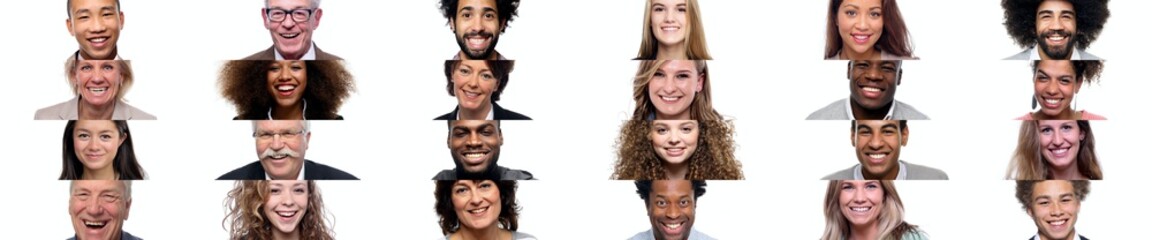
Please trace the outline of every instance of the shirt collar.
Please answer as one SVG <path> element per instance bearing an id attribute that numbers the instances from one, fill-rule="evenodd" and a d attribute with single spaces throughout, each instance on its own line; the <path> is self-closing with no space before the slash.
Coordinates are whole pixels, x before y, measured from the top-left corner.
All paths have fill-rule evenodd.
<path id="1" fill-rule="evenodd" d="M 306 168 L 302 165 L 299 173 L 296 180 L 300 181 L 307 180 L 304 178 L 305 174 L 305 170 Z M 274 180 L 266 173 L 268 172 L 265 172 L 266 180 Z"/>
<path id="2" fill-rule="evenodd" d="M 907 169 L 903 161 L 898 161 L 898 165 L 899 169 L 898 174 L 895 180 L 906 180 L 906 173 Z M 861 164 L 857 164 L 854 169 L 854 180 L 865 180 L 862 173 L 862 166 Z"/>
<path id="3" fill-rule="evenodd" d="M 1030 239 L 1032 240 L 1041 240 L 1040 236 L 1037 234 L 1038 235 L 1033 235 L 1035 236 Z M 1083 237 L 1082 235 L 1076 234 L 1076 238 L 1072 238 L 1075 239 L 1082 239 Z"/>
<path id="4" fill-rule="evenodd" d="M 307 120 L 306 117 L 307 104 L 306 99 L 300 99 L 303 101 L 303 105 L 302 116 L 303 120 Z M 274 120 L 271 114 L 272 110 L 272 107 L 270 107 L 267 114 L 268 116 L 268 120 Z"/>
<path id="5" fill-rule="evenodd" d="M 310 46 L 308 50 L 299 60 L 316 60 L 315 47 L 314 41 Z M 273 48 L 275 54 L 274 54 L 277 61 L 284 60 L 285 60 L 281 53 L 274 46 Z"/>
<path id="6" fill-rule="evenodd" d="M 1038 47 L 1035 45 L 1029 49 L 1029 60 L 1042 60 L 1040 54 Z M 1081 51 L 1073 46 L 1072 53 L 1070 60 L 1081 60 L 1081 57 L 1079 53 Z"/>
<path id="7" fill-rule="evenodd" d="M 485 120 L 494 120 L 494 114 L 495 104 L 492 104 L 492 106 L 489 110 L 487 116 Z M 457 113 L 456 120 L 463 120 L 461 119 L 460 118 L 460 111 L 458 108 Z"/>
<path id="8" fill-rule="evenodd" d="M 853 113 L 851 103 L 852 99 L 848 98 L 845 102 L 846 106 L 846 110 L 849 120 L 856 120 Z M 894 118 L 892 117 L 895 107 L 896 109 L 897 102 L 894 98 L 892 104 L 889 110 L 885 116 L 883 120 L 891 120 Z"/>

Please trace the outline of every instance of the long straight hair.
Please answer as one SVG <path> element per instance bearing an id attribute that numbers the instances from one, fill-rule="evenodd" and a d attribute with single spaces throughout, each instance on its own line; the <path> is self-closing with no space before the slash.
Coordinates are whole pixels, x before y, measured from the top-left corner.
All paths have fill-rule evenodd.
<path id="1" fill-rule="evenodd" d="M 634 120 L 646 120 L 648 116 L 656 111 L 652 100 L 649 95 L 649 85 L 654 75 L 658 69 L 671 60 L 642 60 L 639 68 L 637 74 L 634 79 L 634 88 L 633 97 L 635 101 L 635 107 L 632 118 Z M 723 117 L 712 107 L 710 85 L 710 77 L 708 72 L 707 61 L 701 60 L 693 60 L 698 74 L 703 75 L 703 87 L 695 96 L 689 108 L 691 119 L 702 121 L 722 121 Z"/>
<path id="2" fill-rule="evenodd" d="M 892 180 L 879 180 L 882 189 L 884 193 L 884 198 L 883 209 L 878 217 L 877 222 L 879 240 L 901 240 L 904 234 L 910 233 L 921 234 L 917 226 L 908 223 L 904 221 L 904 210 L 902 202 Z M 841 192 L 841 186 L 846 180 L 833 180 L 829 182 L 824 203 L 824 211 L 826 226 L 824 233 L 820 240 L 840 240 L 851 234 L 851 225 L 841 210 L 839 201 Z"/>
<path id="3" fill-rule="evenodd" d="M 895 0 L 882 0 L 881 7 L 882 17 L 884 24 L 882 33 L 874 47 L 890 54 L 902 57 L 911 57 L 913 54 L 911 37 L 898 6 Z M 828 8 L 826 39 L 826 47 L 824 58 L 829 58 L 834 56 L 842 51 L 843 43 L 838 28 L 838 17 L 839 7 L 844 0 L 830 0 Z"/>
<path id="4" fill-rule="evenodd" d="M 1006 174 L 1006 179 L 1025 180 L 1049 180 L 1053 178 L 1050 163 L 1043 156 L 1041 152 L 1043 147 L 1040 143 L 1038 120 L 1022 121 L 1019 133 L 1018 143 Z M 1079 172 L 1090 180 L 1102 180 L 1103 176 L 1095 150 L 1094 136 L 1088 120 L 1077 120 L 1077 125 L 1083 133 L 1084 139 L 1080 144 L 1076 161 L 1076 167 Z"/>
<path id="5" fill-rule="evenodd" d="M 133 143 L 129 128 L 126 120 L 82 120 L 85 121 L 110 121 L 114 123 L 117 129 L 119 136 L 125 140 L 118 146 L 116 156 L 114 156 L 112 166 L 114 171 L 120 180 L 143 180 L 146 174 L 138 162 L 134 152 Z M 75 180 L 80 179 L 83 175 L 85 168 L 76 154 L 74 134 L 75 126 L 78 120 L 69 120 L 65 128 L 62 140 L 63 144 L 62 150 L 63 160 L 62 162 L 63 166 L 59 180 Z"/>
<path id="6" fill-rule="evenodd" d="M 700 11 L 696 0 L 685 0 L 687 7 L 686 12 L 687 18 L 686 29 L 688 34 L 683 44 L 685 44 L 687 60 L 711 60 L 712 58 L 708 51 Z M 651 14 L 652 0 L 646 0 L 645 12 L 643 21 L 642 40 L 637 56 L 634 60 L 656 60 L 658 50 L 659 42 L 652 31 Z"/>

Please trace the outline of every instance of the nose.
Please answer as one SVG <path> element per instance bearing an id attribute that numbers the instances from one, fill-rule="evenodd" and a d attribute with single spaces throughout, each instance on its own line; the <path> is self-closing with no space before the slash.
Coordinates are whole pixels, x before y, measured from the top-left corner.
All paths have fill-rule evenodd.
<path id="1" fill-rule="evenodd" d="M 665 12 L 665 14 L 663 14 L 663 22 L 666 23 L 672 23 L 676 20 L 675 19 L 672 15 L 667 9 Z"/>
<path id="2" fill-rule="evenodd" d="M 884 77 L 879 68 L 875 67 L 870 67 L 869 69 L 865 71 L 864 77 L 866 80 L 873 81 L 880 81 L 884 79 Z"/>
<path id="3" fill-rule="evenodd" d="M 107 24 L 105 19 L 101 17 L 96 17 L 90 29 L 91 32 L 103 32 L 107 30 Z"/>
<path id="4" fill-rule="evenodd" d="M 1052 205 L 1050 207 L 1050 215 L 1053 216 L 1060 216 L 1064 214 L 1065 212 L 1063 206 L 1064 203 L 1058 201 L 1054 201 Z"/>
<path id="5" fill-rule="evenodd" d="M 284 194 L 278 197 L 282 198 L 281 199 L 281 205 L 288 207 L 296 205 L 296 204 L 291 195 L 287 194 Z"/>
<path id="6" fill-rule="evenodd" d="M 875 149 L 879 149 L 883 147 L 883 142 L 880 137 L 874 136 L 869 136 L 871 137 L 867 137 L 867 143 L 870 148 Z"/>
<path id="7" fill-rule="evenodd" d="M 684 211 L 680 205 L 676 204 L 672 205 L 674 206 L 668 208 L 668 209 L 665 213 L 666 217 L 670 219 L 676 219 L 680 217 Z"/>
<path id="8" fill-rule="evenodd" d="M 868 30 L 870 27 L 868 23 L 867 19 L 865 19 L 863 14 L 858 14 L 854 20 L 856 20 L 853 25 L 854 28 L 858 30 Z"/>
<path id="9" fill-rule="evenodd" d="M 465 143 L 466 146 L 470 148 L 477 148 L 481 147 L 482 143 L 479 134 L 470 134 Z"/>
<path id="10" fill-rule="evenodd" d="M 279 134 L 273 135 L 273 139 L 270 144 L 269 142 L 269 147 L 273 150 L 278 150 L 283 149 L 286 145 L 284 142 L 285 140 L 283 136 Z"/>
<path id="11" fill-rule="evenodd" d="M 675 133 L 670 134 L 670 136 L 667 142 L 668 142 L 669 145 L 674 146 L 679 144 L 682 140 L 682 138 L 681 133 L 677 132 L 673 132 Z"/>
<path id="12" fill-rule="evenodd" d="M 100 203 L 99 201 L 102 201 L 97 197 L 91 197 L 87 203 L 86 201 L 87 206 L 85 210 L 89 216 L 99 216 L 104 213 L 104 209 Z"/>
<path id="13" fill-rule="evenodd" d="M 282 82 L 284 81 L 288 81 L 292 79 L 292 75 L 290 71 L 290 67 L 285 67 L 279 71 L 279 75 L 277 80 Z"/>
<path id="14" fill-rule="evenodd" d="M 478 191 L 473 190 L 471 193 L 473 193 L 468 197 L 470 197 L 469 202 L 472 205 L 477 205 L 477 206 L 481 204 L 483 199 L 481 195 L 480 197 L 480 192 Z"/>
<path id="15" fill-rule="evenodd" d="M 479 75 L 481 74 L 472 74 L 472 75 L 464 77 L 465 82 L 465 86 L 469 87 L 470 88 L 477 88 L 479 83 Z"/>

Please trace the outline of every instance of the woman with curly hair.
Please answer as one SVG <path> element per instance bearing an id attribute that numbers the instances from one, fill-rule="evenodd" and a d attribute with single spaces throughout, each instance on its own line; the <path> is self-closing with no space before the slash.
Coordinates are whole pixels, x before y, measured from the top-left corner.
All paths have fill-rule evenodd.
<path id="1" fill-rule="evenodd" d="M 228 209 L 228 213 L 222 224 L 230 225 L 229 234 L 231 240 L 278 240 L 293 239 L 330 240 L 334 239 L 326 223 L 323 203 L 319 190 L 314 181 L 308 180 L 244 180 L 235 182 L 235 187 L 229 192 L 225 203 Z"/>
<path id="2" fill-rule="evenodd" d="M 63 136 L 63 167 L 59 180 L 142 180 L 147 176 L 136 158 L 127 121 L 123 120 L 70 120 L 66 125 Z"/>
<path id="3" fill-rule="evenodd" d="M 238 60 L 225 62 L 219 81 L 222 95 L 234 105 L 238 115 L 233 120 L 289 120 L 293 119 L 334 120 L 344 120 L 337 112 L 346 99 L 355 89 L 352 75 L 345 68 L 342 61 L 336 60 L 304 61 L 259 61 Z"/>
<path id="4" fill-rule="evenodd" d="M 929 239 L 926 233 L 917 227 L 904 221 L 904 206 L 892 180 L 831 180 L 828 185 L 824 202 L 824 211 L 826 226 L 821 240 L 869 239 L 874 240 L 925 240 Z"/>
<path id="5" fill-rule="evenodd" d="M 1074 110 L 1074 102 L 1075 96 L 1084 84 L 1098 82 L 1103 66 L 1103 62 L 1098 60 L 1081 60 L 1077 61 L 1061 60 L 1035 60 L 1032 65 L 1034 89 L 1034 94 L 1031 108 L 1036 109 L 1038 104 L 1041 108 L 1016 119 L 1017 120 L 1047 120 L 1054 119 L 1077 120 L 1107 120 L 1102 116 L 1090 113 L 1084 110 Z"/>
<path id="6" fill-rule="evenodd" d="M 484 240 L 535 240 L 536 238 L 529 234 L 517 231 L 520 207 L 516 199 L 517 182 L 513 180 L 505 180 L 485 179 L 483 180 L 446 180 L 436 181 L 436 189 L 434 193 L 436 200 L 435 209 L 439 217 L 439 224 L 445 240 L 479 239 Z"/>
<path id="7" fill-rule="evenodd" d="M 680 60 L 712 60 L 708 51 L 700 12 L 697 0 L 647 0 L 643 23 L 641 47 L 635 60 L 675 59 Z"/>
<path id="8" fill-rule="evenodd" d="M 1096 153 L 1094 135 L 1088 120 L 1032 120 L 1022 121 L 1016 150 L 1012 158 L 1006 175 L 1006 179 L 1023 180 L 1102 180 L 1103 176 Z"/>
<path id="9" fill-rule="evenodd" d="M 744 180 L 741 163 L 734 157 L 734 145 L 731 140 L 734 134 L 730 121 L 664 120 L 631 120 L 626 122 L 617 141 L 617 159 L 612 178 L 618 180 Z"/>
<path id="10" fill-rule="evenodd" d="M 826 43 L 824 56 L 826 60 L 912 60 L 920 58 L 914 56 L 910 34 L 897 4 L 895 0 L 830 0 L 827 10 Z"/>

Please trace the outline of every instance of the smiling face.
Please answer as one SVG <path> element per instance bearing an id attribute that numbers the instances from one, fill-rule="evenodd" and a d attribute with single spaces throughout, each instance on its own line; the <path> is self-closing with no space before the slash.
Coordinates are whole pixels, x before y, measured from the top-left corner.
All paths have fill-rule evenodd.
<path id="1" fill-rule="evenodd" d="M 882 179 L 891 180 L 896 178 L 899 172 L 898 163 L 901 147 L 907 143 L 908 132 L 907 128 L 900 129 L 899 121 L 893 120 L 858 120 L 852 135 L 857 157 L 863 169 L 863 174 L 866 179 Z"/>
<path id="2" fill-rule="evenodd" d="M 871 53 L 874 49 L 875 44 L 882 35 L 884 26 L 881 0 L 844 0 L 839 7 L 837 21 L 837 25 L 841 39 L 843 43 L 841 50 L 842 57 L 848 55 L 860 55 Z M 850 50 L 852 53 L 845 52 Z"/>
<path id="3" fill-rule="evenodd" d="M 297 179 L 302 169 L 310 136 L 310 132 L 305 131 L 303 121 L 277 120 L 255 120 L 256 129 L 254 133 L 256 144 L 256 152 L 267 175 L 274 179 Z"/>
<path id="4" fill-rule="evenodd" d="M 666 164 L 675 165 L 682 165 L 691 157 L 696 150 L 699 136 L 699 126 L 697 120 L 654 120 L 652 130 L 650 137 L 652 140 L 652 144 L 657 154 Z"/>
<path id="5" fill-rule="evenodd" d="M 889 106 L 894 100 L 894 96 L 902 74 L 901 69 L 901 62 L 897 61 L 852 61 L 850 64 L 849 74 L 851 99 L 859 106 L 866 110 L 879 111 L 888 111 L 883 108 Z"/>
<path id="6" fill-rule="evenodd" d="M 491 180 L 473 181 L 475 180 L 461 180 L 456 182 L 452 188 L 452 201 L 455 212 L 459 219 L 460 227 L 466 229 L 478 230 L 493 227 L 498 227 L 496 223 L 502 210 L 501 205 L 502 202 L 497 184 Z"/>
<path id="7" fill-rule="evenodd" d="M 651 31 L 659 43 L 664 46 L 670 46 L 683 44 L 689 28 L 689 23 L 687 17 L 687 7 L 686 0 L 651 0 L 649 7 L 651 19 L 650 18 Z"/>
<path id="8" fill-rule="evenodd" d="M 1070 59 L 1077 33 L 1076 24 L 1076 13 L 1074 7 L 1071 2 L 1064 0 L 1044 0 L 1039 6 L 1036 13 L 1036 32 L 1041 53 L 1042 59 Z"/>
<path id="9" fill-rule="evenodd" d="M 1064 60 L 1042 60 L 1037 63 L 1036 71 L 1034 74 L 1035 97 L 1041 108 L 1040 112 L 1052 118 L 1058 118 L 1069 117 L 1073 114 L 1070 106 L 1072 100 L 1079 89 L 1081 84 L 1076 79 L 1075 72 L 1072 61 Z"/>
<path id="10" fill-rule="evenodd" d="M 119 34 L 123 27 L 124 18 L 118 7 L 116 0 L 71 0 L 70 18 L 66 22 L 68 30 L 76 39 L 79 44 L 81 57 L 94 60 L 111 60 L 116 58 L 116 46 Z"/>
<path id="11" fill-rule="evenodd" d="M 1048 164 L 1056 171 L 1066 170 L 1070 168 L 1075 168 L 1080 146 L 1085 136 L 1083 131 L 1075 120 L 1041 120 L 1037 121 L 1042 155 Z"/>
<path id="12" fill-rule="evenodd" d="M 1042 239 L 1048 240 L 1063 239 L 1074 239 L 1074 229 L 1080 205 L 1080 199 L 1075 196 L 1073 183 L 1069 181 L 1055 180 L 1057 181 L 1042 181 L 1034 184 L 1032 191 L 1031 203 L 1027 208 L 1027 212 L 1033 219 L 1038 229 L 1039 235 Z"/>
<path id="13" fill-rule="evenodd" d="M 457 42 L 464 56 L 468 59 L 480 60 L 494 58 L 493 52 L 503 28 L 505 23 L 500 21 L 496 4 L 496 0 L 459 0 L 457 7 L 457 15 L 451 19 L 449 23 L 455 33 Z"/>
<path id="14" fill-rule="evenodd" d="M 881 184 L 878 180 L 845 180 L 840 187 L 839 199 L 840 210 L 849 223 L 857 227 L 868 227 L 875 228 L 879 217 L 884 207 L 884 197 L 885 193 Z"/>
<path id="15" fill-rule="evenodd" d="M 649 195 L 647 204 L 648 212 L 654 235 L 656 240 L 679 240 L 688 239 L 692 227 L 694 222 L 694 212 L 696 204 L 693 187 L 691 181 L 685 180 L 656 180 L 652 182 L 652 191 Z"/>
<path id="16" fill-rule="evenodd" d="M 263 12 L 264 25 L 269 31 L 276 49 L 285 59 L 298 60 L 310 49 L 312 41 L 311 37 L 314 30 L 318 27 L 323 11 L 316 6 L 311 6 L 309 0 L 267 0 L 267 9 Z M 284 20 L 279 22 L 271 21 L 267 10 L 271 10 L 276 11 L 280 10 L 293 11 L 299 9 L 313 9 L 307 16 L 307 21 L 296 21 L 292 15 L 288 13 Z"/>
<path id="17" fill-rule="evenodd" d="M 486 111 L 491 108 L 491 96 L 499 84 L 499 80 L 494 75 L 485 62 L 481 60 L 463 60 L 458 63 L 452 75 L 453 84 L 456 97 L 461 110 L 474 111 Z"/>
<path id="18" fill-rule="evenodd" d="M 475 120 L 457 120 L 450 121 L 451 127 L 447 143 L 457 167 L 462 169 L 468 173 L 481 173 L 485 172 L 496 165 L 502 144 L 502 135 L 497 121 Z"/>
<path id="19" fill-rule="evenodd" d="M 82 100 L 87 104 L 98 107 L 107 106 L 114 103 L 118 100 L 117 96 L 122 85 L 122 65 L 116 60 L 83 60 L 77 62 L 75 76 L 71 79 Z"/>
<path id="20" fill-rule="evenodd" d="M 112 168 L 114 160 L 117 155 L 119 146 L 123 143 L 126 137 L 121 134 L 114 122 L 107 120 L 78 120 L 73 131 L 73 139 L 75 154 L 84 166 L 86 172 L 105 172 Z"/>
<path id="21" fill-rule="evenodd" d="M 696 62 L 684 60 L 670 60 L 660 67 L 653 75 L 648 84 L 648 88 L 649 96 L 656 110 L 656 119 L 679 120 L 689 120 L 691 116 L 689 109 L 694 100 L 697 93 L 703 89 L 704 75 L 697 70 Z"/>
<path id="22" fill-rule="evenodd" d="M 267 217 L 273 228 L 271 228 L 281 234 L 290 235 L 299 234 L 298 229 L 299 224 L 307 212 L 308 206 L 308 201 L 310 194 L 307 181 L 285 180 L 272 180 L 267 182 L 269 191 L 263 210 L 263 215 Z"/>
<path id="23" fill-rule="evenodd" d="M 124 186 L 120 181 L 108 180 L 76 180 L 72 182 L 71 195 L 69 202 L 69 210 L 76 235 L 78 240 L 113 240 L 120 239 L 121 229 L 124 220 L 128 218 L 131 200 L 126 194 Z"/>
<path id="24" fill-rule="evenodd" d="M 281 107 L 293 107 L 300 104 L 307 86 L 307 70 L 305 62 L 297 60 L 293 61 L 284 60 L 280 61 L 275 61 L 270 64 L 267 75 L 267 84 L 268 90 L 273 96 L 277 105 Z"/>

